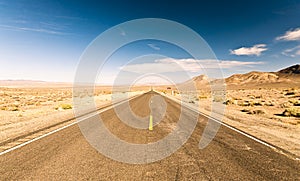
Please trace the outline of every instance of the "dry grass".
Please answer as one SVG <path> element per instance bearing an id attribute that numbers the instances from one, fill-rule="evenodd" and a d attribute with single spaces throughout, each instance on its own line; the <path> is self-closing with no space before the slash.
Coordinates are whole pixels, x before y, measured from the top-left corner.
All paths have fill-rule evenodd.
<path id="1" fill-rule="evenodd" d="M 49 88 L 40 87 L 24 88 L 8 88 L 0 87 L 0 142 L 31 132 L 36 130 L 74 117 L 72 101 L 72 88 L 63 88 L 59 87 Z M 111 87 L 96 87 L 95 92 L 94 100 L 97 107 L 111 102 Z M 134 95 L 141 92 L 130 92 Z M 88 96 L 83 94 L 79 96 Z"/>
<path id="2" fill-rule="evenodd" d="M 181 92 L 181 96 L 189 103 L 194 103 L 199 101 L 200 105 L 206 105 L 206 108 L 210 106 L 212 101 L 218 103 L 222 103 L 226 105 L 230 117 L 234 117 L 238 116 L 237 114 L 245 114 L 251 116 L 250 121 L 254 116 L 258 118 L 262 117 L 293 125 L 298 124 L 297 118 L 295 111 L 295 107 L 300 107 L 300 92 L 299 88 L 294 87 L 292 88 L 273 88 L 239 89 L 232 89 L 227 91 L 226 99 L 224 101 L 224 96 L 216 94 L 212 96 L 212 92 L 200 90 L 199 92 Z M 284 111 L 286 115 L 290 114 L 291 117 L 288 119 L 282 116 Z M 160 91 L 168 95 L 168 91 L 166 89 Z M 230 112 L 234 112 L 235 115 L 230 115 L 229 111 Z"/>
<path id="3" fill-rule="evenodd" d="M 72 105 L 70 104 L 60 104 L 60 105 L 55 107 L 56 110 L 63 110 L 72 109 Z"/>
<path id="4" fill-rule="evenodd" d="M 266 87 L 266 88 L 255 87 L 251 88 L 238 89 L 238 88 L 227 90 L 226 98 L 223 102 L 222 98 L 215 100 L 214 97 L 210 91 L 205 92 L 201 90 L 198 92 L 181 92 L 181 96 L 176 96 L 176 98 L 188 103 L 191 102 L 191 106 L 199 105 L 198 109 L 203 112 L 209 115 L 213 110 L 218 117 L 218 114 L 223 121 L 248 133 L 252 134 L 261 139 L 267 141 L 292 152 L 300 155 L 300 146 L 299 142 L 300 132 L 300 117 L 299 119 L 300 109 L 299 105 L 300 99 L 300 88 L 271 88 Z M 221 109 L 213 109 L 213 105 L 223 105 L 227 106 L 225 112 Z M 207 99 L 200 99 L 198 95 L 205 95 Z M 223 112 L 226 115 L 222 116 Z"/>
<path id="5" fill-rule="evenodd" d="M 300 109 L 298 108 L 287 108 L 289 109 L 285 109 L 285 110 L 282 114 L 282 115 L 287 116 L 300 117 Z"/>

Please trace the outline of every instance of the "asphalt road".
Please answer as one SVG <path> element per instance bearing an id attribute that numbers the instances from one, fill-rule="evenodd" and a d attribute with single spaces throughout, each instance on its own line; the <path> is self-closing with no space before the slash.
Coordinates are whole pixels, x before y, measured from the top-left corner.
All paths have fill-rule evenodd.
<path id="1" fill-rule="evenodd" d="M 0 180 L 299 180 L 300 176 L 300 166 L 298 161 L 292 159 L 225 127 L 221 126 L 214 140 L 203 150 L 199 149 L 198 144 L 203 131 L 207 122 L 207 118 L 199 116 L 197 125 L 191 136 L 185 144 L 173 154 L 161 160 L 152 163 L 144 164 L 131 164 L 119 162 L 106 157 L 91 146 L 85 139 L 80 130 L 78 125 L 75 125 L 0 156 Z M 116 136 L 127 142 L 138 144 L 152 143 L 165 137 L 171 132 L 179 117 L 181 108 L 180 105 L 171 100 L 160 97 L 165 100 L 158 106 L 166 107 L 166 111 L 161 122 L 154 126 L 153 132 L 146 129 L 137 129 L 121 122 L 113 109 L 104 112 L 100 115 L 107 129 Z M 130 101 L 129 105 L 132 111 L 140 117 L 142 122 L 147 120 L 150 112 L 159 111 L 149 105 L 150 100 L 157 94 L 152 91 Z M 187 121 L 192 111 L 182 108 L 184 113 L 182 115 Z M 87 120 L 93 122 L 97 119 L 97 115 Z M 154 120 L 162 114 L 152 116 Z M 91 126 L 91 132 L 93 132 L 93 126 Z M 104 143 L 107 138 L 103 138 Z M 136 153 L 129 153 L 133 155 Z"/>

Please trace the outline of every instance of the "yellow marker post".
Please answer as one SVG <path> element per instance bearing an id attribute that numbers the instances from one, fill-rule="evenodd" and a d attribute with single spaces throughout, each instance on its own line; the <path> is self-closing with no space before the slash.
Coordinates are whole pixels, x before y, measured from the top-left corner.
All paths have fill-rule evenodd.
<path id="1" fill-rule="evenodd" d="M 149 130 L 152 131 L 153 129 L 153 120 L 152 115 L 150 115 L 149 124 Z"/>

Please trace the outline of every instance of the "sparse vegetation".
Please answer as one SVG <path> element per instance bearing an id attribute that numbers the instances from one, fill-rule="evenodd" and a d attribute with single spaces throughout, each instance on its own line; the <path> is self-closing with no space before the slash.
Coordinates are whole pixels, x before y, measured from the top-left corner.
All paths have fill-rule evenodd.
<path id="1" fill-rule="evenodd" d="M 282 114 L 282 115 L 290 117 L 288 116 L 299 117 L 300 117 L 300 109 L 298 108 L 287 108 L 289 109 L 285 109 L 285 110 Z"/>
<path id="2" fill-rule="evenodd" d="M 253 102 L 253 104 L 251 105 L 256 106 L 260 106 L 264 105 L 260 102 Z"/>
<path id="3" fill-rule="evenodd" d="M 295 95 L 295 92 L 294 91 L 290 91 L 285 93 L 286 96 Z"/>
<path id="4" fill-rule="evenodd" d="M 251 111 L 247 114 L 257 114 L 258 115 L 265 114 L 265 111 L 263 110 L 255 110 Z"/>
<path id="5" fill-rule="evenodd" d="M 293 88 L 284 89 L 276 88 L 261 88 L 260 90 L 256 89 L 244 90 L 245 91 L 233 90 L 229 90 L 228 92 L 226 101 L 222 102 L 227 106 L 227 110 L 231 110 L 233 115 L 239 115 L 234 111 L 238 109 L 243 116 L 252 115 L 256 115 L 257 119 L 266 119 L 270 118 L 290 125 L 292 123 L 298 124 L 299 113 L 300 105 L 300 88 Z M 276 115 L 281 115 L 281 118 L 276 117 Z"/>
<path id="6" fill-rule="evenodd" d="M 260 115 L 265 114 L 265 111 L 263 110 L 254 110 L 244 109 L 240 111 L 242 112 L 246 112 L 244 113 L 251 114 Z"/>
<path id="7" fill-rule="evenodd" d="M 258 95 L 260 96 L 255 96 L 256 99 L 261 99 L 262 97 L 262 95 Z"/>
<path id="8" fill-rule="evenodd" d="M 17 107 L 13 107 L 8 110 L 12 111 L 19 111 L 19 108 Z"/>
<path id="9" fill-rule="evenodd" d="M 227 99 L 223 104 L 229 105 L 234 104 L 234 101 L 230 100 L 232 99 Z"/>
<path id="10" fill-rule="evenodd" d="M 54 108 L 57 110 L 63 110 L 72 109 L 72 105 L 68 104 L 62 104 Z"/>
<path id="11" fill-rule="evenodd" d="M 242 106 L 250 106 L 250 102 L 248 101 L 241 101 L 237 103 L 239 104 L 237 105 Z"/>
<path id="12" fill-rule="evenodd" d="M 294 100 L 289 100 L 290 103 L 294 105 L 292 106 L 300 106 L 300 100 L 296 100 L 292 99 Z"/>
<path id="13" fill-rule="evenodd" d="M 252 110 L 246 109 L 242 109 L 241 112 L 246 112 L 247 113 L 251 111 Z"/>
<path id="14" fill-rule="evenodd" d="M 288 102 L 284 102 L 279 105 L 281 109 L 282 108 L 290 108 L 291 106 L 292 105 Z"/>
<path id="15" fill-rule="evenodd" d="M 208 97 L 204 95 L 201 95 L 197 97 L 200 99 L 207 99 Z"/>
<path id="16" fill-rule="evenodd" d="M 263 105 L 269 106 L 273 106 L 276 105 L 272 102 L 267 102 Z"/>
<path id="17" fill-rule="evenodd" d="M 251 95 L 247 95 L 248 98 L 249 96 L 249 99 L 255 99 L 255 96 Z"/>

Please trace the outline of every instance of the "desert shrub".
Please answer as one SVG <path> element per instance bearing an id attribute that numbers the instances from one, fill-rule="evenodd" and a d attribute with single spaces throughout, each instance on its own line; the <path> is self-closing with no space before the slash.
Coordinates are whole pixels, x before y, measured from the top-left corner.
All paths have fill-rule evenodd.
<path id="1" fill-rule="evenodd" d="M 247 113 L 251 111 L 252 110 L 246 109 L 242 109 L 241 112 L 246 112 Z"/>
<path id="2" fill-rule="evenodd" d="M 243 99 L 236 97 L 231 98 L 234 100 L 241 100 Z"/>
<path id="3" fill-rule="evenodd" d="M 41 104 L 40 100 L 39 102 L 38 100 L 36 103 L 35 101 L 35 106 L 40 106 Z"/>
<path id="4" fill-rule="evenodd" d="M 72 109 L 72 105 L 68 104 L 62 104 L 54 108 L 57 110 L 61 110 Z"/>
<path id="5" fill-rule="evenodd" d="M 255 99 L 255 96 L 251 95 L 247 95 L 247 97 L 249 97 L 251 99 Z"/>
<path id="6" fill-rule="evenodd" d="M 253 105 L 256 106 L 261 106 L 264 105 L 260 102 L 254 102 Z"/>
<path id="7" fill-rule="evenodd" d="M 291 91 L 290 92 L 286 92 L 285 95 L 287 96 L 291 95 L 295 95 L 295 92 Z"/>
<path id="8" fill-rule="evenodd" d="M 201 95 L 197 97 L 200 99 L 207 99 L 207 96 Z"/>
<path id="9" fill-rule="evenodd" d="M 19 108 L 17 107 L 12 107 L 8 110 L 13 111 L 19 111 Z"/>
<path id="10" fill-rule="evenodd" d="M 297 102 L 292 105 L 296 106 L 300 106 L 300 101 Z"/>
<path id="11" fill-rule="evenodd" d="M 57 99 L 57 101 L 61 101 L 65 100 L 61 97 Z"/>
<path id="12" fill-rule="evenodd" d="M 194 104 L 195 103 L 192 99 L 191 101 L 188 102 Z"/>
<path id="13" fill-rule="evenodd" d="M 250 106 L 250 103 L 247 101 L 241 101 L 243 102 L 238 102 L 238 105 L 241 106 Z"/>
<path id="14" fill-rule="evenodd" d="M 1 105 L 0 110 L 4 110 L 5 111 L 7 109 L 6 106 L 2 106 Z"/>
<path id="15" fill-rule="evenodd" d="M 285 109 L 285 110 L 282 114 L 282 115 L 287 116 L 300 117 L 300 109 L 298 108 L 287 108 L 289 109 Z"/>
<path id="16" fill-rule="evenodd" d="M 62 109 L 72 109 L 72 105 L 68 104 L 61 104 Z"/>
<path id="17" fill-rule="evenodd" d="M 265 105 L 268 106 L 273 106 L 276 105 L 272 102 L 266 102 Z"/>
<path id="18" fill-rule="evenodd" d="M 234 104 L 234 103 L 231 99 L 227 99 L 225 102 L 222 103 L 226 105 Z"/>
<path id="19" fill-rule="evenodd" d="M 249 105 L 252 106 L 261 106 L 264 105 L 260 102 L 249 102 Z"/>
<path id="20" fill-rule="evenodd" d="M 263 110 L 253 110 L 246 113 L 249 114 L 254 114 L 258 115 L 265 114 L 265 111 Z"/>
<path id="21" fill-rule="evenodd" d="M 288 102 L 283 102 L 285 103 L 281 103 L 279 106 L 282 108 L 290 108 L 291 106 L 292 105 Z"/>
<path id="22" fill-rule="evenodd" d="M 248 114 L 253 114 L 260 115 L 265 114 L 265 111 L 263 110 L 256 110 L 242 109 L 241 112 L 244 112 Z"/>
<path id="23" fill-rule="evenodd" d="M 295 106 L 300 106 L 300 101 L 298 100 L 289 100 L 289 102 Z"/>
<path id="24" fill-rule="evenodd" d="M 26 105 L 34 105 L 36 103 L 32 101 L 28 101 L 27 103 L 26 101 Z"/>

